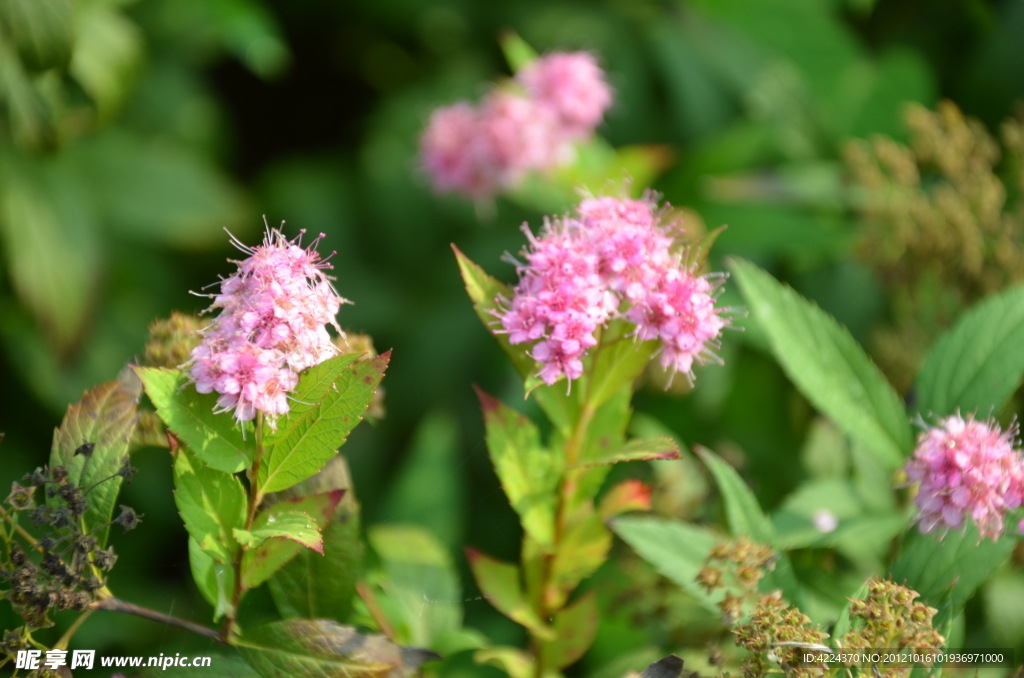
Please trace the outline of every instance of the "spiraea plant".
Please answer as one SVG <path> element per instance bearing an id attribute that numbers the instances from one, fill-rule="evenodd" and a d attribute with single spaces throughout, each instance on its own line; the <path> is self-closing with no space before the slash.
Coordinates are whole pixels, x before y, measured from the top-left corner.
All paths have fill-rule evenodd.
<path id="1" fill-rule="evenodd" d="M 515 676 L 544 676 L 576 662 L 593 642 L 599 616 L 594 592 L 574 596 L 575 589 L 605 562 L 613 538 L 605 522 L 624 512 L 649 508 L 650 491 L 637 481 L 624 481 L 596 498 L 612 465 L 629 460 L 675 458 L 679 448 L 671 438 L 626 439 L 634 383 L 652 359 L 679 378 L 692 380 L 695 364 L 713 358 L 720 335 L 729 322 L 728 312 L 715 302 L 722 277 L 695 273 L 706 251 L 682 251 L 675 243 L 681 226 L 650 194 L 639 200 L 613 196 L 585 198 L 571 215 L 549 219 L 537 236 L 524 227 L 529 244 L 515 264 L 520 278 L 514 289 L 501 284 L 456 250 L 459 266 L 478 315 L 506 351 L 524 381 L 524 392 L 535 400 L 553 424 L 552 434 L 545 441 L 535 423 L 480 390 L 491 460 L 524 531 L 520 565 L 501 562 L 470 548 L 466 552 L 479 588 L 494 607 L 529 630 L 531 651 L 500 647 L 478 651 L 477 660 L 496 663 Z"/>
<path id="2" fill-rule="evenodd" d="M 845 150 L 846 163 L 861 194 L 860 210 L 863 226 L 861 257 L 878 271 L 890 297 L 892 323 L 877 332 L 875 349 L 883 369 L 901 390 L 908 388 L 925 349 L 972 303 L 1024 279 L 1024 202 L 1020 198 L 1024 185 L 1024 125 L 1013 117 L 1003 123 L 997 140 L 980 121 L 964 115 L 952 101 L 941 101 L 934 112 L 916 103 L 907 107 L 903 118 L 910 137 L 908 146 L 885 136 L 849 143 Z"/>

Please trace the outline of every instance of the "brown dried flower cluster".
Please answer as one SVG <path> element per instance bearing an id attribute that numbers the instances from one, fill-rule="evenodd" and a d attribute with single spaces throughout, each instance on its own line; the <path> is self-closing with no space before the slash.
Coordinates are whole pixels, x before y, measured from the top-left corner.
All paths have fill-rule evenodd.
<path id="1" fill-rule="evenodd" d="M 875 353 L 884 371 L 901 391 L 908 388 L 927 348 L 963 309 L 987 294 L 1024 279 L 1024 201 L 1013 198 L 1024 190 L 1024 123 L 1011 118 L 1002 124 L 1002 147 L 978 120 L 963 115 L 954 103 L 943 100 L 934 112 L 916 104 L 908 107 L 904 119 L 911 138 L 909 146 L 883 136 L 848 142 L 844 156 L 854 182 L 862 191 L 860 210 L 864 224 L 860 252 L 862 259 L 879 272 L 886 287 L 895 324 L 880 330 L 875 337 Z"/>

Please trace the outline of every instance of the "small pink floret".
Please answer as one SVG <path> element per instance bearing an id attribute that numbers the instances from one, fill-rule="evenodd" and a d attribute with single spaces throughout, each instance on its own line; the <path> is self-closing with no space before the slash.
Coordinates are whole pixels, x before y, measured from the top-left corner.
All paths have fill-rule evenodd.
<path id="1" fill-rule="evenodd" d="M 574 157 L 572 144 L 591 135 L 611 102 L 611 92 L 594 57 L 585 53 L 556 53 L 538 59 L 524 69 L 517 78 L 518 87 L 492 89 L 478 107 L 465 101 L 435 109 L 420 139 L 421 164 L 439 193 L 456 192 L 473 199 L 487 198 L 498 191 L 515 187 L 527 173 L 548 171 L 567 163 Z"/>
<path id="2" fill-rule="evenodd" d="M 251 256 L 239 262 L 236 273 L 222 281 L 220 293 L 215 295 L 211 309 L 219 309 L 219 313 L 204 331 L 202 343 L 192 351 L 190 377 L 199 393 L 218 392 L 218 407 L 223 411 L 231 411 L 238 421 L 249 421 L 262 411 L 272 428 L 277 416 L 286 414 L 290 408 L 288 394 L 297 387 L 299 372 L 338 353 L 325 326 L 331 325 L 340 333 L 335 316 L 344 300 L 338 296 L 324 270 L 331 266 L 321 260 L 314 243 L 305 249 L 299 246 L 299 238 L 289 242 L 278 229 L 268 230 L 262 245 L 249 249 L 236 244 Z"/>
<path id="3" fill-rule="evenodd" d="M 660 360 L 662 367 L 691 377 L 694 363 L 710 357 L 728 320 L 715 304 L 716 281 L 694 274 L 679 252 L 673 252 L 676 223 L 663 224 L 653 196 L 640 200 L 605 197 L 586 199 L 577 208 L 576 215 L 549 220 L 539 238 L 526 230 L 531 245 L 524 253 L 526 263 L 519 267 L 520 278 L 511 300 L 499 300 L 505 308 L 497 314 L 502 326 L 495 331 L 508 334 L 511 344 L 536 342 L 529 353 L 540 365 L 538 376 L 549 385 L 564 377 L 571 382 L 583 374 L 583 359 L 597 342 L 596 332 L 613 319 L 620 318 L 634 324 L 633 335 L 640 341 L 659 340 L 662 346 Z"/>
<path id="4" fill-rule="evenodd" d="M 940 528 L 946 530 L 960 528 L 968 515 L 974 522 L 982 538 L 998 539 L 1003 532 L 1007 512 L 1020 506 L 1024 497 L 1024 459 L 1015 447 L 1016 427 L 1004 432 L 993 422 L 980 422 L 970 415 L 965 419 L 959 416 L 947 417 L 920 435 L 913 457 L 905 467 L 908 479 L 921 483 L 915 500 L 918 511 L 916 517 L 921 533 L 929 533 Z"/>

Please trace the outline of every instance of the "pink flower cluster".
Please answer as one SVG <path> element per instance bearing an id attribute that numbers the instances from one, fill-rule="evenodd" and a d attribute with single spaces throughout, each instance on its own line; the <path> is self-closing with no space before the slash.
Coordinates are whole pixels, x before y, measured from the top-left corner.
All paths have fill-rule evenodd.
<path id="1" fill-rule="evenodd" d="M 915 499 L 920 532 L 930 533 L 940 526 L 947 530 L 962 527 L 965 517 L 972 517 L 982 538 L 997 539 L 1002 533 L 1007 512 L 1020 506 L 1024 497 L 1024 459 L 1015 448 L 1016 426 L 1003 433 L 994 422 L 979 422 L 969 415 L 966 420 L 959 416 L 949 416 L 920 435 L 913 457 L 905 466 L 909 480 L 921 483 Z"/>
<path id="2" fill-rule="evenodd" d="M 331 267 L 316 252 L 319 237 L 307 248 L 300 247 L 302 233 L 291 242 L 277 229 L 267 231 L 262 245 L 250 249 L 235 240 L 234 244 L 250 256 L 237 264 L 239 271 L 221 282 L 220 294 L 215 295 L 211 309 L 220 309 L 219 314 L 203 332 L 203 342 L 192 351 L 190 376 L 199 393 L 221 393 L 217 404 L 221 411 L 232 411 L 239 422 L 253 419 L 257 411 L 265 413 L 272 428 L 276 416 L 287 413 L 290 407 L 287 395 L 297 387 L 299 372 L 338 353 L 325 326 L 331 325 L 340 333 L 335 317 L 342 302 L 323 270 Z"/>
<path id="3" fill-rule="evenodd" d="M 422 163 L 438 191 L 460 193 L 471 198 L 482 198 L 518 183 L 526 172 L 551 168 L 567 162 L 572 156 L 571 144 L 592 134 L 613 99 L 601 68 L 590 53 L 551 53 L 528 64 L 515 76 L 519 91 L 493 89 L 478 108 L 464 101 L 435 110 L 420 140 Z"/>
<path id="4" fill-rule="evenodd" d="M 675 224 L 665 225 L 652 195 L 639 200 L 604 197 L 584 199 L 574 215 L 548 221 L 539 239 L 523 226 L 531 245 L 524 255 L 527 263 L 519 265 L 520 279 L 511 300 L 499 299 L 504 309 L 497 314 L 502 328 L 495 331 L 508 334 L 511 343 L 536 342 L 530 355 L 540 364 L 539 378 L 550 385 L 564 375 L 570 381 L 582 376 L 584 355 L 597 343 L 597 330 L 619 317 L 636 326 L 632 334 L 640 341 L 657 340 L 661 341 L 661 367 L 692 376 L 693 362 L 710 356 L 727 321 L 721 309 L 715 307 L 716 280 L 694 274 L 678 252 L 673 252 Z"/>

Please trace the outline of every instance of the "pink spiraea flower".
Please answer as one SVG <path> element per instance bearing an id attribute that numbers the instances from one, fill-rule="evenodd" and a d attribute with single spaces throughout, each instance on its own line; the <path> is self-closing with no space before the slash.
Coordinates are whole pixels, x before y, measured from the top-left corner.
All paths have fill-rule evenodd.
<path id="1" fill-rule="evenodd" d="M 481 199 L 517 185 L 528 172 L 547 171 L 567 163 L 573 158 L 572 143 L 591 136 L 611 101 L 611 92 L 594 57 L 585 53 L 556 53 L 538 59 L 523 69 L 512 86 L 492 88 L 478 107 L 466 102 L 435 109 L 420 139 L 420 154 L 422 166 L 438 192 L 455 192 L 474 199 Z"/>
<path id="2" fill-rule="evenodd" d="M 905 468 L 909 481 L 921 483 L 915 501 L 918 510 L 916 520 L 922 533 L 931 533 L 941 526 L 945 530 L 963 527 L 967 517 L 972 518 L 982 538 L 997 539 L 1002 533 L 1007 512 L 1020 506 L 1024 497 L 1024 459 L 1015 447 L 1017 429 L 1015 425 L 1004 433 L 996 423 L 976 421 L 970 414 L 965 419 L 957 414 L 943 419 L 920 435 L 913 457 L 907 463 Z"/>
<path id="3" fill-rule="evenodd" d="M 612 92 L 595 57 L 587 52 L 559 52 L 549 54 L 526 65 L 516 76 L 516 80 L 521 83 L 528 94 L 556 115 L 560 123 L 563 134 L 570 138 L 583 138 L 591 134 L 601 121 L 612 100 Z"/>
<path id="4" fill-rule="evenodd" d="M 296 239 L 288 241 L 279 229 L 268 229 L 262 245 L 249 248 L 233 238 L 233 244 L 250 256 L 237 263 L 238 271 L 222 281 L 210 310 L 219 309 L 219 313 L 203 332 L 203 342 L 191 352 L 190 378 L 199 393 L 217 392 L 220 411 L 231 411 L 238 421 L 248 421 L 261 411 L 272 428 L 277 417 L 290 411 L 288 395 L 297 386 L 299 372 L 338 353 L 327 330 L 328 324 L 341 333 L 335 317 L 344 299 L 338 296 L 324 270 L 331 266 L 321 257 L 315 248 L 323 234 L 304 249 L 301 245 L 302 230 Z"/>
<path id="5" fill-rule="evenodd" d="M 496 313 L 501 326 L 494 331 L 508 334 L 510 344 L 534 343 L 530 355 L 540 364 L 538 375 L 549 386 L 564 376 L 569 382 L 582 376 L 584 356 L 597 342 L 597 329 L 618 318 L 634 325 L 632 333 L 638 341 L 658 340 L 661 344 L 661 367 L 692 377 L 693 362 L 710 358 L 727 321 L 722 309 L 715 306 L 715 291 L 721 279 L 696 275 L 681 253 L 673 250 L 679 223 L 665 222 L 667 211 L 658 209 L 652 194 L 641 200 L 601 197 L 582 200 L 574 215 L 548 220 L 539 238 L 523 226 L 531 245 L 524 253 L 525 262 L 518 266 L 520 278 L 512 299 L 498 299 L 501 310 Z"/>

